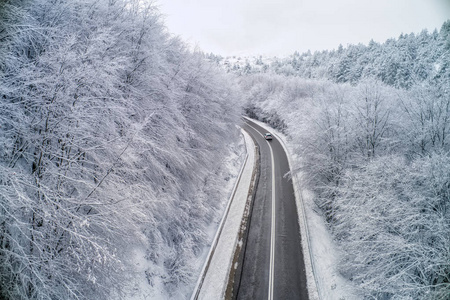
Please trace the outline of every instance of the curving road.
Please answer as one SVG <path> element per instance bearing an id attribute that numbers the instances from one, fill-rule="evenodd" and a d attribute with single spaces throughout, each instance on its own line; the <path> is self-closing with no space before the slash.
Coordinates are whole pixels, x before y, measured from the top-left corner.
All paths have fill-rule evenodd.
<path id="1" fill-rule="evenodd" d="M 298 218 L 293 187 L 291 180 L 283 175 L 289 172 L 289 164 L 283 148 L 277 138 L 267 142 L 262 135 L 267 131 L 249 120 L 245 120 L 243 127 L 254 139 L 260 150 L 260 174 L 258 186 L 253 204 L 253 209 L 249 226 L 247 242 L 245 247 L 240 280 L 234 296 L 239 299 L 308 299 L 308 294 Z"/>

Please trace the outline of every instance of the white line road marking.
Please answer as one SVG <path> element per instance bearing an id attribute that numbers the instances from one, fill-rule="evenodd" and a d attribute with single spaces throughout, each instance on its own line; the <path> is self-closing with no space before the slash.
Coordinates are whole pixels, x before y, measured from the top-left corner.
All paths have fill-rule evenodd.
<path id="1" fill-rule="evenodd" d="M 275 203 L 275 175 L 274 160 L 273 151 L 271 146 L 269 142 L 268 143 L 271 152 L 272 172 L 272 209 L 271 232 L 271 251 L 270 262 L 269 285 L 269 292 L 268 299 L 271 300 L 273 299 L 274 271 L 275 248 L 275 228 L 276 224 Z"/>
<path id="2" fill-rule="evenodd" d="M 273 299 L 274 281 L 274 270 L 275 248 L 275 227 L 276 223 L 275 204 L 275 175 L 274 160 L 273 151 L 269 141 L 265 140 L 268 143 L 271 155 L 272 173 L 272 207 L 271 230 L 271 240 L 270 259 L 269 280 L 269 284 L 268 299 L 271 300 Z M 248 126 L 252 128 L 257 132 L 263 137 L 265 136 L 247 122 Z"/>

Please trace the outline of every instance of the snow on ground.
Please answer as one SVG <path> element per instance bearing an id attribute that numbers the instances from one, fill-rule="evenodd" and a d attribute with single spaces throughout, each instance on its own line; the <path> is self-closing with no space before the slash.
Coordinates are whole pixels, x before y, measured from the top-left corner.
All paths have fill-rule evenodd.
<path id="1" fill-rule="evenodd" d="M 347 280 L 340 275 L 337 267 L 340 257 L 340 253 L 330 233 L 327 228 L 325 219 L 321 214 L 314 202 L 314 194 L 301 185 L 301 178 L 302 174 L 297 174 L 293 181 L 296 192 L 296 198 L 299 217 L 302 218 L 304 214 L 301 208 L 302 200 L 305 210 L 307 224 L 304 224 L 303 220 L 299 220 L 302 233 L 302 243 L 307 271 L 308 287 L 311 300 L 319 299 L 324 300 L 351 300 L 362 299 L 358 295 L 354 286 Z M 287 152 L 290 163 L 298 164 L 301 158 L 294 154 L 293 148 L 286 136 L 262 122 L 251 119 L 252 121 L 265 128 L 281 140 L 284 145 Z M 308 253 L 308 241 L 311 252 L 311 257 Z M 315 286 L 317 286 L 317 293 L 314 292 Z M 309 234 L 309 239 L 304 236 Z M 302 232 L 308 230 L 307 234 Z"/>
<path id="2" fill-rule="evenodd" d="M 134 275 L 133 286 L 130 287 L 130 291 L 127 291 L 128 296 L 125 298 L 128 300 L 135 300 L 156 299 L 160 299 L 164 296 L 160 291 L 156 291 L 148 282 L 145 275 L 145 270 L 152 265 L 150 263 L 145 257 L 146 249 L 142 246 L 137 246 L 132 253 L 130 259 L 132 260 L 134 267 Z"/>
<path id="3" fill-rule="evenodd" d="M 340 255 L 339 251 L 335 245 L 331 235 L 327 228 L 323 217 L 316 209 L 313 199 L 314 195 L 309 191 L 304 189 L 301 191 L 303 200 L 305 204 L 308 226 L 311 238 L 311 248 L 313 252 L 313 256 L 316 272 L 316 278 L 317 282 L 320 287 L 321 299 L 327 300 L 329 299 L 344 300 L 362 299 L 356 293 L 351 283 L 340 275 L 337 269 Z"/>
<path id="4" fill-rule="evenodd" d="M 242 131 L 245 138 L 248 156 L 247 161 L 243 170 L 239 184 L 236 189 L 236 193 L 231 203 L 229 212 L 225 221 L 223 229 L 221 233 L 213 256 L 200 291 L 199 298 L 207 300 L 212 299 L 223 299 L 226 289 L 228 281 L 228 277 L 232 262 L 233 256 L 238 240 L 238 234 L 246 203 L 255 162 L 255 158 L 254 145 L 253 141 L 245 131 Z"/>

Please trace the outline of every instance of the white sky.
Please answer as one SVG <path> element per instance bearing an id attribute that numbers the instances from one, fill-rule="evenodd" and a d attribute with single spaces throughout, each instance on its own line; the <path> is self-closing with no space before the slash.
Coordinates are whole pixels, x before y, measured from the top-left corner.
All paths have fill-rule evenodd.
<path id="1" fill-rule="evenodd" d="M 390 38 L 396 38 L 402 33 L 418 33 L 425 28 L 432 32 L 435 28 L 439 30 L 444 21 L 450 19 L 450 0 L 219 0 L 157 0 L 157 4 L 165 17 L 166 25 L 171 33 L 180 36 L 192 46 L 197 46 L 206 53 L 212 52 L 223 56 L 236 55 L 271 55 L 282 56 L 291 54 L 296 50 L 300 52 L 330 49 L 335 49 L 340 44 L 344 45 L 362 43 L 366 44 L 372 39 L 381 43 Z"/>

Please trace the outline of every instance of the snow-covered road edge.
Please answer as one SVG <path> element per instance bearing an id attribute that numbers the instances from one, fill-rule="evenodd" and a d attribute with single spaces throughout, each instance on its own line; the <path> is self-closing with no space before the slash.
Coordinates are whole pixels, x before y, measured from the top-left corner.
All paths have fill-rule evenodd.
<path id="1" fill-rule="evenodd" d="M 234 252 L 238 242 L 238 237 L 241 221 L 244 213 L 245 207 L 255 165 L 255 146 L 253 141 L 249 135 L 243 130 L 241 130 L 244 137 L 247 151 L 247 155 L 230 198 L 222 220 L 207 258 L 199 279 L 190 300 L 197 299 L 223 299 L 227 288 L 228 278 L 233 258 Z"/>

